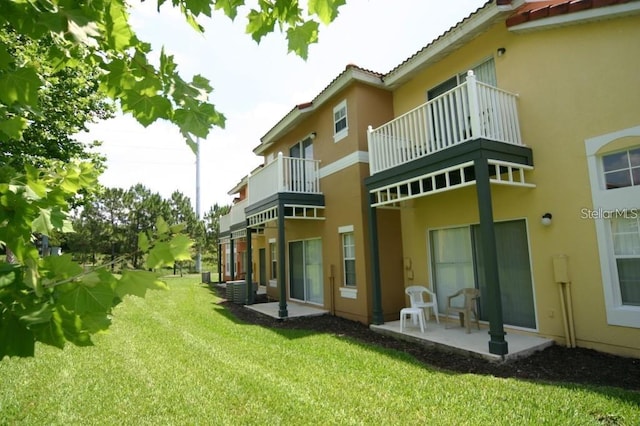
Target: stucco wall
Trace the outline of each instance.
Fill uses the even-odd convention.
[[[585,139],[630,127],[640,125],[640,43],[640,17],[629,17],[519,34],[510,33],[501,23],[394,91],[394,110],[397,115],[424,102],[429,88],[495,54],[497,47],[504,47],[507,53],[495,59],[498,87],[519,94],[518,109],[523,140],[533,151],[535,170],[527,173],[529,181],[536,184],[535,190],[492,186],[494,215],[496,221],[519,218],[527,219],[539,333],[563,341],[559,293],[553,277],[552,256],[556,254],[568,255],[573,294],[573,307],[578,345],[624,354],[640,355],[640,329],[607,325],[594,221],[580,217],[583,209],[593,209],[585,149]],[[402,211],[404,251],[406,257],[427,260],[426,232],[428,228],[478,223],[476,193],[473,186],[406,203]],[[547,228],[540,224],[540,216],[546,212],[553,213],[553,224]],[[422,271],[415,270],[416,279],[427,280],[430,274],[427,261]]]

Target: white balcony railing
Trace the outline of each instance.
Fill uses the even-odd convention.
[[[320,193],[319,172],[319,160],[285,157],[280,153],[276,159],[262,168],[255,174],[250,176],[248,182],[248,203],[253,204],[277,193],[283,192],[306,193],[316,194]]]
[[[220,215],[219,224],[219,231],[222,233],[230,230],[231,222],[231,215],[229,212],[228,214],[221,216]]]
[[[369,127],[368,142],[371,175],[474,139],[482,138],[511,144],[522,145],[516,106],[517,96],[500,89],[478,81],[472,71],[468,71],[466,82],[375,129]]]
[[[231,208],[230,212],[231,222],[231,226],[239,223],[245,223],[246,221],[245,208],[248,204],[248,200],[246,199],[236,202]]]
[[[233,225],[241,224],[245,224],[246,222],[245,208],[248,204],[248,199],[243,200],[239,201],[232,206],[229,213],[220,217],[219,224],[220,232],[229,231]]]

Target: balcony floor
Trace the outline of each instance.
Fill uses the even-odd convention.
[[[489,352],[488,343],[490,338],[487,327],[482,324],[479,331],[473,323],[470,334],[466,334],[466,330],[453,318],[449,319],[441,316],[439,325],[432,319],[427,322],[424,334],[420,330],[419,325],[415,325],[410,321],[406,321],[404,331],[400,332],[400,321],[390,321],[380,325],[371,325],[370,327],[373,331],[400,339],[414,342],[428,346],[432,346],[469,356],[481,357],[491,361],[508,361],[527,356],[554,344],[554,340],[507,331],[505,338],[508,344],[508,354],[503,358]]]

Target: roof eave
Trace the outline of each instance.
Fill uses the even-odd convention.
[[[569,25],[608,19],[640,13],[640,1],[630,1],[632,2],[589,9],[571,13],[558,15],[526,22],[508,27],[509,31],[519,33],[540,30]]]
[[[508,4],[498,4],[494,2],[488,2],[468,17],[453,27],[402,64],[384,76],[384,80],[387,87],[394,89],[409,79],[424,68],[435,63],[488,29],[497,22],[503,19],[524,2],[524,0],[516,0]]]
[[[359,82],[377,87],[384,88],[384,84],[379,76],[362,70],[356,67],[348,66],[345,70],[326,88],[305,108],[294,107],[283,119],[266,133],[261,139],[261,144],[254,148],[253,152],[257,155],[261,155],[278,139],[287,133],[303,120],[307,116],[315,111],[335,95],[347,87],[355,82]]]

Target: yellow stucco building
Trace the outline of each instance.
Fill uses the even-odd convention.
[[[640,59],[640,1],[490,1],[384,76],[350,65],[310,103],[296,107],[266,134],[254,152],[265,157],[265,164],[246,179],[247,199],[241,208],[245,216],[222,230],[225,243],[247,231],[253,236],[253,259],[271,298],[313,303],[341,316],[372,324],[396,319],[406,303],[404,288],[418,283],[434,289],[442,312],[448,295],[463,287],[480,288],[479,318],[489,326],[489,349],[496,354],[508,353],[504,333],[526,333],[551,338],[561,343],[640,358]]]

